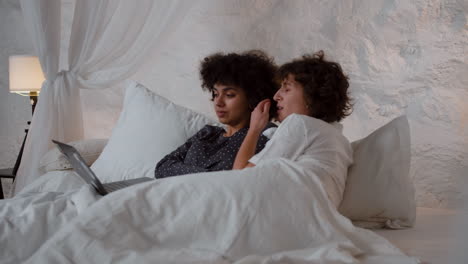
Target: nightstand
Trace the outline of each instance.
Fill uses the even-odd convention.
[[[13,168],[9,168],[5,169],[0,169],[0,199],[4,199],[3,186],[2,188],[1,179],[4,178],[9,178],[14,180],[15,179],[15,175],[13,173]]]

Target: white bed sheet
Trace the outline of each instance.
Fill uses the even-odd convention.
[[[78,181],[73,188],[60,184],[53,186],[67,193],[50,191],[50,186],[38,183],[26,193],[4,202],[4,210],[0,214],[6,221],[0,221],[0,263],[150,263],[156,260],[161,263],[270,263],[378,263],[383,264],[420,263],[414,258],[409,258],[383,238],[367,230],[354,227],[351,222],[339,214],[328,199],[318,177],[306,174],[291,161],[281,159],[243,170],[209,173],[176,177],[139,184],[101,198],[93,197],[89,187]],[[71,175],[47,175],[60,183]]]
[[[425,263],[448,263],[450,256],[460,245],[456,233],[457,228],[454,226],[458,218],[462,213],[462,211],[447,209],[442,209],[418,207],[417,212],[416,222],[414,227],[409,229],[395,230],[375,230],[376,233],[384,237],[410,256],[417,256]]]
[[[454,234],[457,229],[453,226],[462,211],[443,209],[422,208],[420,206],[417,210],[417,216],[415,228],[400,230],[377,230],[376,233],[384,237],[404,252],[410,256],[415,256],[427,263],[453,263],[446,260],[454,249],[460,246],[459,241]],[[25,189],[23,195],[26,196],[37,194],[45,195],[57,194],[56,191],[74,193],[84,184],[72,171],[59,172],[46,174],[27,190]],[[78,203],[86,193],[80,195],[81,191],[74,196],[81,199],[72,199],[74,206],[63,208],[72,219],[81,211],[85,211],[90,202],[83,206],[79,206],[82,202]],[[36,217],[34,223],[38,224],[42,224],[46,223],[53,224],[50,220],[46,220],[47,213],[42,220]],[[43,240],[40,241],[40,245],[52,235],[50,234],[42,234]],[[60,223],[69,221],[68,216],[63,219],[58,219]],[[5,237],[9,245],[13,241]],[[281,253],[289,257],[291,253]],[[24,247],[24,241],[17,241],[20,245],[22,242]],[[38,248],[34,247],[31,253]],[[47,212],[51,212],[50,207]],[[306,252],[310,255],[310,250]],[[29,227],[33,228],[34,224]]]

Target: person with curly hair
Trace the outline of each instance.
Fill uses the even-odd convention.
[[[242,53],[216,53],[204,58],[200,66],[200,76],[202,83],[202,89],[211,93],[214,109],[220,123],[224,124],[225,128],[207,125],[199,131],[181,146],[158,162],[155,169],[155,178],[162,178],[193,173],[224,170],[231,170],[236,155],[249,129],[251,113],[259,102],[265,99],[272,99],[278,87],[275,77],[277,67],[272,60],[264,52],[255,50]],[[269,138],[260,133],[253,150],[255,154],[263,149]],[[272,123],[266,122],[260,132],[276,126]],[[275,108],[273,107],[268,111],[275,112]]]
[[[250,121],[250,128],[243,142],[234,162],[233,169],[241,169],[258,165],[264,161],[279,158],[283,158],[294,161],[298,167],[302,167],[306,171],[321,171],[321,179],[329,196],[337,207],[343,195],[348,166],[352,164],[352,149],[350,143],[342,134],[342,126],[338,123],[351,113],[352,106],[348,91],[349,83],[339,64],[335,62],[325,60],[323,50],[311,55],[305,55],[281,66],[276,74],[281,86],[273,98],[277,105],[276,118],[281,124],[272,138],[261,152],[255,155],[254,147],[258,140],[262,129],[270,118],[270,109],[271,103],[268,99],[260,102],[253,111]],[[317,164],[321,164],[320,168],[316,168]]]

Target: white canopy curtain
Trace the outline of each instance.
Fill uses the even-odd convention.
[[[59,71],[61,12],[61,0],[22,0],[21,4],[26,26],[30,32],[35,49],[46,77],[33,118],[20,167],[15,181],[14,194],[18,193],[22,188],[41,175],[38,169],[40,158],[52,147],[51,139],[67,142],[83,138],[83,124],[79,89],[95,89],[111,87],[135,73],[144,60],[148,51],[164,41],[184,17],[191,6],[191,1],[175,0],[160,1],[146,0],[133,1],[129,0],[82,0],[76,1],[73,18],[68,56],[69,65],[68,70]]]

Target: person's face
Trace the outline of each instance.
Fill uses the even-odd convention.
[[[219,121],[224,124],[228,125],[232,127],[237,127],[241,128],[246,126],[249,124],[251,112],[249,109],[249,106],[246,94],[244,90],[236,86],[219,84],[218,83],[214,85],[213,96],[214,107]]]
[[[276,93],[273,98],[277,103],[277,117],[278,121],[282,122],[286,117],[293,113],[305,115],[309,115],[309,111],[307,105],[304,94],[304,90],[303,86],[299,83],[294,80],[294,75],[290,74],[282,81],[280,89]]]

